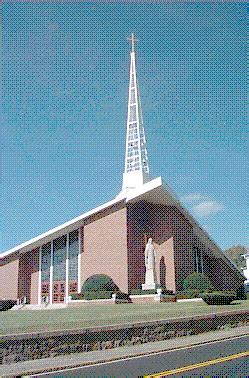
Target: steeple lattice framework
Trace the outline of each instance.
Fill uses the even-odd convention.
[[[137,76],[136,71],[135,50],[134,46],[135,42],[134,34],[133,32],[130,39],[132,46],[130,54],[130,72],[129,87],[128,106],[127,125],[126,142],[125,165],[125,171],[123,175],[123,190],[134,188],[143,184],[149,180],[149,169],[147,152],[145,135],[143,123],[142,111]]]

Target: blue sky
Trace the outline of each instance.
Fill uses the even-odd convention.
[[[242,3],[166,3],[162,4],[130,3],[44,3],[8,2],[3,5],[3,84],[4,88],[3,165],[3,226],[1,251],[6,250],[112,199],[121,190],[124,156],[130,46],[127,39],[133,30],[140,41],[137,45],[137,65],[150,167],[152,177],[161,176],[222,249],[237,244],[247,245],[246,232],[246,93],[245,71],[246,59],[246,5]]]

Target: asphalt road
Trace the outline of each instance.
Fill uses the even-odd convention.
[[[130,377],[134,378],[163,372],[167,372],[166,376],[177,377],[249,377],[249,369],[248,356],[243,356],[242,352],[248,351],[249,340],[249,336],[241,336],[231,339],[212,342],[203,345],[184,347],[176,350],[165,352],[161,352],[140,357],[135,357],[117,361],[103,363],[90,366],[85,366],[81,368],[67,369],[54,373],[46,373],[46,376],[55,377],[82,377],[87,378],[108,377]],[[207,363],[199,368],[198,363]],[[173,370],[183,368],[179,373]],[[230,359],[224,361],[227,356]],[[196,369],[191,365],[197,365]],[[212,365],[209,361],[213,361]],[[189,370],[185,370],[187,366]]]

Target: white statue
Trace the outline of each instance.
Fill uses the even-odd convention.
[[[149,238],[145,249],[145,265],[146,269],[145,280],[145,284],[142,285],[142,289],[145,290],[155,289],[158,287],[156,273],[155,267],[156,257],[156,253],[152,242],[152,238]]]
[[[152,238],[149,238],[147,244],[146,243],[145,254],[145,262],[146,270],[149,269],[155,269],[155,265],[156,255],[154,247],[152,243]]]

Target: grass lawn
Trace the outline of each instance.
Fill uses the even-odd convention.
[[[191,315],[199,315],[217,312],[229,311],[243,309],[249,309],[249,300],[244,301],[236,301],[229,305],[219,305],[210,306],[201,302],[175,303],[136,304],[123,304],[104,306],[93,306],[78,308],[69,308],[53,310],[49,310],[11,311],[1,312],[1,334],[12,334],[43,331],[50,330],[57,330],[81,328],[124,323],[128,323],[166,319]]]

